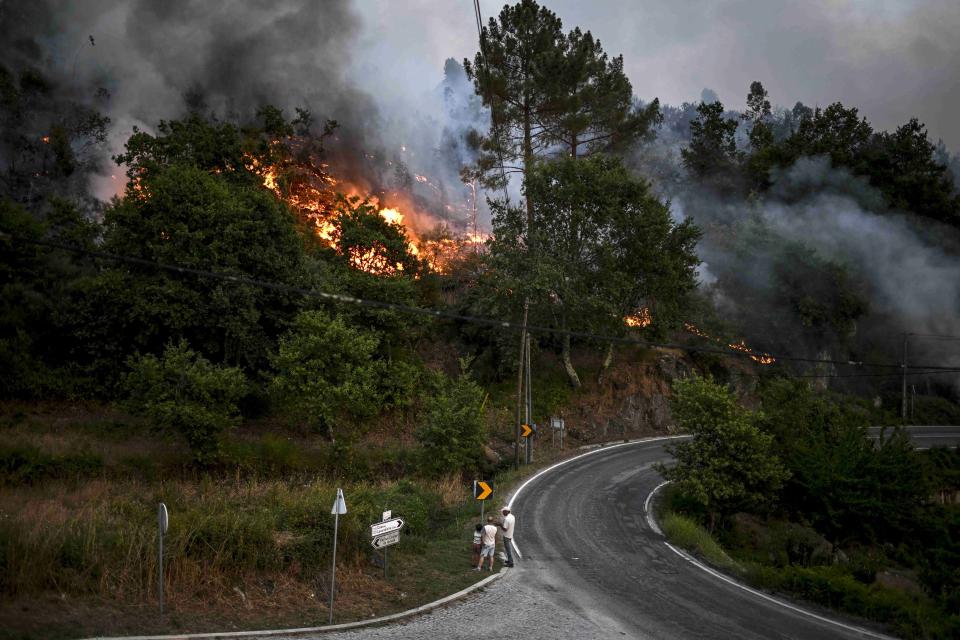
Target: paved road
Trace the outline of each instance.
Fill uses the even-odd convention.
[[[841,622],[835,625],[782,606],[702,571],[665,545],[662,537],[648,526],[643,503],[661,479],[651,465],[668,458],[662,440],[608,448],[570,462],[534,480],[513,503],[518,519],[516,539],[525,559],[488,588],[456,604],[400,624],[318,636],[324,638],[378,639],[415,638],[475,639],[479,636],[552,640],[558,638],[656,638],[805,639],[878,637],[879,632],[862,621],[852,621],[824,611],[816,612]],[[940,428],[916,431],[917,443],[929,444],[933,436],[955,443],[960,433],[955,427],[945,437]]]
[[[916,445],[918,449],[926,449],[934,447],[955,447],[960,439],[960,426],[910,426],[905,428]],[[868,431],[875,438],[880,432],[882,427],[870,427]],[[887,427],[887,432],[891,429]]]

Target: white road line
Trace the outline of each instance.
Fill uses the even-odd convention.
[[[705,565],[684,551],[663,540],[664,544],[683,559],[709,574],[729,584],[782,607],[829,624],[870,637],[885,640],[894,640],[893,638],[855,626],[846,624],[814,613],[773,597],[760,591],[745,585]],[[647,521],[650,527],[659,534],[663,535],[649,508],[652,498],[662,487],[671,481],[667,481],[660,484],[650,491],[644,503],[644,509]]]
[[[780,600],[762,592],[742,584],[723,574],[703,564],[685,552],[664,541],[665,545],[688,562],[711,575],[729,584],[782,607],[829,624],[866,636],[883,640],[895,640],[894,638],[855,626],[846,624],[817,614]]]
[[[511,496],[506,506],[513,510],[513,503],[525,488],[531,483],[543,475],[557,468],[584,457],[616,448],[633,445],[672,439],[689,438],[689,435],[677,435],[673,436],[662,436],[638,439],[627,442],[603,446],[554,464],[540,471],[526,480],[521,486],[517,488]],[[516,536],[512,541],[514,550],[516,550],[519,557],[523,557],[516,543]]]
[[[658,534],[662,536],[663,534],[651,512],[649,507],[652,499],[656,492],[671,482],[669,480],[661,483],[650,492],[647,497],[644,504],[644,510],[647,522],[651,529],[655,531]]]

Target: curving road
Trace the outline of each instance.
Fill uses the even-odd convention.
[[[652,464],[669,458],[662,440],[608,446],[562,464],[534,478],[523,487],[513,504],[518,520],[516,540],[524,558],[500,580],[459,603],[400,624],[318,636],[325,638],[476,638],[480,636],[533,639],[580,638],[643,638],[676,639],[703,638],[758,639],[785,638],[800,639],[886,637],[863,621],[853,621],[803,605],[803,609],[741,587],[700,568],[686,555],[673,550],[645,518],[645,500],[662,481]],[[960,429],[930,431],[916,430],[916,436],[932,436],[955,444]],[[932,438],[917,438],[918,446],[926,446]]]

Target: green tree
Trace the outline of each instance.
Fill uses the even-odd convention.
[[[490,261],[500,290],[528,296],[544,322],[563,331],[593,330],[623,332],[623,318],[646,306],[665,327],[678,317],[685,295],[695,287],[695,266],[699,263],[693,250],[700,233],[690,221],[673,224],[668,207],[655,198],[644,181],[633,178],[618,160],[600,155],[578,160],[570,158],[538,164],[526,188],[534,197],[534,242],[544,250],[531,254],[526,250],[522,212],[503,206],[495,207]],[[561,353],[570,384],[576,388],[581,382],[570,357],[571,341],[567,334],[561,338]]]
[[[692,175],[699,180],[711,183],[728,191],[734,186],[742,155],[737,149],[735,135],[738,125],[737,120],[723,117],[724,109],[722,104],[718,101],[710,104],[702,102],[697,107],[698,118],[690,122],[691,139],[688,147],[681,150],[682,163]]]
[[[381,340],[376,333],[350,326],[340,317],[332,317],[321,311],[304,311],[298,315],[291,331],[281,339],[278,353],[272,361],[277,372],[271,384],[284,403],[312,428],[324,431],[333,442],[338,436],[349,441],[358,430],[361,421],[376,414],[383,406],[383,393],[377,381],[386,374],[386,366],[375,356]]]
[[[485,436],[482,415],[484,392],[466,373],[453,380],[440,372],[432,376],[428,394],[425,399],[425,408],[422,425],[417,431],[416,436],[421,448],[421,469],[427,474],[436,476],[459,471],[475,470],[482,459]]]
[[[130,371],[125,377],[124,385],[128,395],[127,404],[133,412],[147,417],[155,427],[182,435],[186,440],[197,463],[206,464],[218,461],[220,453],[221,439],[223,432],[239,423],[240,417],[237,402],[247,393],[247,382],[242,372],[237,368],[214,365],[188,347],[185,340],[175,344],[168,344],[160,359],[153,355],[134,356],[127,361]]]
[[[775,161],[774,138],[774,125],[768,93],[759,81],[753,81],[746,99],[747,109],[741,118],[749,123],[748,137],[751,151],[746,159],[744,168],[752,183],[763,190],[769,186],[769,170]]]
[[[900,127],[893,133],[882,132],[875,135],[870,150],[861,161],[862,171],[869,175],[871,184],[881,190],[892,207],[910,211],[940,221],[960,226],[960,194],[949,170],[936,156],[936,146],[928,140],[925,126],[913,117],[908,123]]]
[[[294,227],[292,215],[280,201],[253,181],[238,181],[191,164],[176,164],[154,167],[133,182],[125,197],[105,212],[105,249],[110,252],[162,263],[297,286],[308,284],[308,271],[303,245]],[[112,265],[86,285],[76,322],[92,361],[106,358],[99,370],[110,369],[109,353],[120,345],[123,356],[137,350],[153,353],[169,340],[185,339],[209,359],[254,369],[266,366],[269,353],[282,330],[302,304],[300,296],[216,278],[183,275],[144,267]]]
[[[561,21],[553,12],[531,0],[522,0],[514,6],[504,5],[497,19],[491,18],[488,25],[482,28],[481,47],[473,63],[464,59],[465,72],[474,82],[476,92],[492,111],[492,127],[490,135],[484,142],[480,165],[491,185],[496,185],[499,175],[493,168],[500,158],[513,163],[519,161],[520,165],[505,165],[505,171],[523,173],[525,180],[532,169],[535,156],[553,143],[545,125],[551,109],[551,87],[555,81],[550,64],[561,58],[564,44]],[[528,223],[533,221],[533,200],[527,196]]]
[[[824,109],[816,108],[812,114],[801,119],[796,132],[784,142],[782,163],[786,165],[791,164],[801,155],[829,155],[834,166],[856,167],[858,158],[869,148],[873,133],[872,128],[865,118],[861,117],[856,108],[846,108],[838,102],[830,105]]]
[[[915,527],[928,491],[922,467],[912,444],[902,430],[894,430],[875,444],[866,434],[867,416],[855,409],[816,393],[805,382],[781,380],[769,383],[762,391],[764,413],[761,423],[764,432],[774,439],[775,449],[791,474],[783,490],[783,507],[809,521],[835,543],[853,542],[902,541]]]
[[[599,42],[589,31],[583,33],[579,27],[571,31],[548,59],[548,76],[551,80],[546,89],[550,94],[544,116],[537,121],[542,127],[545,140],[561,145],[566,153],[575,158],[596,152],[623,149],[634,141],[650,134],[652,127],[662,121],[657,98],[641,108],[634,105],[632,86],[623,71],[623,55],[610,59]]]
[[[677,460],[676,465],[668,468],[660,464],[659,469],[666,479],[674,481],[681,492],[703,505],[709,514],[711,531],[718,521],[737,511],[761,509],[775,503],[779,491],[789,474],[774,452],[774,437],[760,430],[753,415],[738,404],[729,388],[702,377],[674,381],[671,407],[674,419],[679,427],[693,436],[691,440],[672,445],[668,448]]]
[[[6,397],[68,396],[87,389],[73,369],[74,337],[69,330],[77,279],[93,273],[93,266],[73,254],[38,246],[28,241],[55,241],[93,249],[98,230],[96,224],[89,221],[73,206],[60,198],[52,197],[48,199],[46,218],[41,222],[23,208],[8,200],[0,200],[0,232],[8,235],[0,235],[0,384]]]

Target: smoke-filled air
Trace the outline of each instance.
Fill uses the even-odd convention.
[[[0,0],[0,639],[105,637],[301,628],[374,620],[386,637],[571,637],[821,637],[873,630],[908,638],[960,638],[960,460],[956,447],[960,400],[960,4],[946,0],[703,1],[447,0]],[[386,619],[474,585],[498,564],[504,572],[464,598],[490,599],[391,626]],[[751,592],[726,589],[737,581],[790,599],[799,627],[780,619],[773,599],[755,616]],[[701,564],[733,577],[722,585],[696,581]],[[518,610],[534,616],[523,634],[510,625]]]

